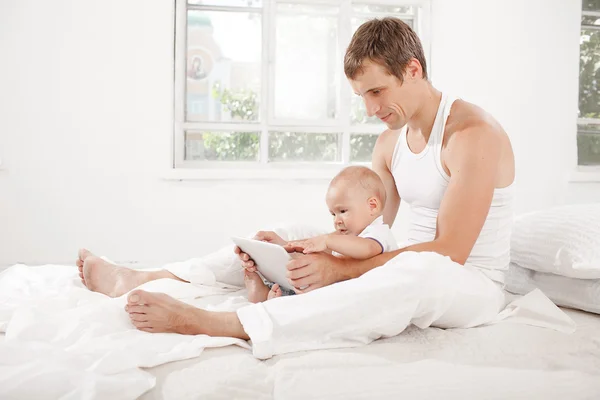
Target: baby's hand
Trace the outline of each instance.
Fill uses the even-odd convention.
[[[327,249],[327,235],[323,235],[304,240],[291,242],[287,245],[296,250],[301,251],[305,254],[326,251]]]

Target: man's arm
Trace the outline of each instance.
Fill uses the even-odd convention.
[[[500,139],[490,127],[478,125],[454,134],[447,144],[447,151],[451,156],[445,161],[451,176],[448,187],[442,200],[437,220],[437,232],[434,240],[410,246],[391,252],[384,253],[368,260],[359,261],[347,260],[336,268],[341,280],[357,277],[370,270],[387,262],[400,253],[407,251],[423,252],[432,251],[449,257],[460,265],[465,263],[480,233],[490,208],[493,196],[501,148]]]
[[[454,133],[446,146],[446,152],[451,155],[445,159],[451,177],[438,214],[436,238],[432,241],[413,245],[391,252],[387,252],[366,260],[340,259],[318,254],[306,256],[288,264],[289,276],[293,285],[299,287],[310,284],[309,290],[344,280],[355,278],[374,268],[384,264],[400,253],[407,251],[425,252],[432,251],[449,257],[460,265],[465,263],[480,233],[490,208],[494,190],[501,150],[500,139],[490,127],[479,125]],[[308,267],[310,271],[302,270]]]
[[[390,226],[392,226],[398,212],[401,200],[396,187],[394,178],[391,172],[391,161],[393,153],[398,137],[398,133],[390,130],[385,130],[378,138],[373,150],[372,161],[372,168],[380,177],[384,185],[386,192],[386,199],[383,212],[384,222]]]

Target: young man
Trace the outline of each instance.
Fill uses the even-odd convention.
[[[390,128],[379,137],[373,153],[373,167],[383,180],[388,195],[383,218],[388,225],[393,224],[402,197],[410,206],[409,246],[365,260],[342,259],[321,253],[298,257],[288,265],[290,282],[308,295],[286,297],[248,306],[232,313],[215,313],[191,307],[163,294],[132,291],[126,309],[136,327],[149,332],[175,332],[252,339],[254,356],[265,358],[286,352],[361,345],[381,337],[397,335],[411,323],[419,326],[468,327],[491,321],[503,305],[503,271],[508,267],[512,211],[512,184],[515,173],[513,152],[508,136],[491,116],[476,106],[441,93],[428,82],[425,59],[420,41],[410,27],[397,18],[367,21],[355,33],[345,55],[345,72],[353,89],[365,102],[368,114],[378,116]],[[116,267],[84,252],[78,261],[86,286],[109,295],[120,295],[149,280],[165,277],[190,280],[177,271],[139,272]],[[259,239],[282,244],[283,240],[273,232],[260,232]],[[248,256],[236,249],[244,267],[254,271],[255,266]]]

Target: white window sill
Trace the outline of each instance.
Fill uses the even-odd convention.
[[[253,180],[309,180],[318,181],[322,180],[329,181],[340,171],[346,166],[344,164],[339,166],[330,166],[326,168],[251,168],[243,169],[237,168],[233,169],[221,168],[179,168],[167,170],[162,176],[163,180],[176,181],[199,181],[232,180],[240,180],[244,181]]]
[[[570,177],[569,182],[576,183],[600,183],[600,166],[580,166],[572,173]]]

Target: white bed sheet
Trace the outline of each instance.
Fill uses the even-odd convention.
[[[576,331],[570,335],[555,330],[504,321],[495,325],[477,328],[445,330],[430,328],[423,330],[411,326],[398,337],[377,341],[367,346],[356,348],[293,353],[262,361],[255,359],[249,349],[236,346],[220,348],[207,348],[197,357],[144,369],[156,378],[156,385],[143,395],[141,399],[178,399],[191,398],[214,399],[292,399],[299,398],[380,399],[401,398],[435,399],[474,398],[497,399],[546,399],[551,398],[600,399],[600,315],[564,309],[577,325]],[[225,303],[238,303],[244,294],[241,290],[230,294],[204,297],[191,302],[199,306],[212,307]],[[53,272],[52,277],[61,277]],[[70,279],[70,272],[64,276]]]
[[[600,315],[575,310],[563,309],[577,324],[577,330],[571,335],[544,328],[507,322],[481,328],[444,330],[435,328],[419,329],[413,326],[397,337],[377,341],[365,347],[296,353],[278,356],[266,361],[260,361],[254,358],[249,350],[233,347],[206,349],[198,358],[166,364],[146,370],[156,377],[156,386],[141,397],[146,400],[195,398],[210,399],[302,399],[310,398],[345,399],[388,399],[393,398],[444,399],[482,398],[489,399],[547,399],[551,398],[600,399]]]

